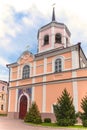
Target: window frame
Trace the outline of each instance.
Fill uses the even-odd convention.
[[[65,62],[64,64],[65,58],[64,56],[55,56],[52,60],[52,72],[55,73],[56,73],[55,70],[55,63],[56,59],[61,59],[62,63],[61,61],[62,65],[61,68],[62,66],[62,71],[61,72],[65,71],[64,70]]]
[[[55,72],[62,72],[62,62],[61,58],[57,58],[55,61]]]
[[[6,90],[5,89],[5,86],[2,86],[2,91]]]
[[[30,77],[30,65],[25,65],[23,66],[22,75],[22,79],[26,79]],[[26,69],[26,67],[27,67],[27,68]],[[28,72],[27,73],[27,71],[28,71]]]
[[[2,101],[4,98],[4,94],[2,94],[1,97]]]
[[[2,103],[1,108],[2,112],[4,109],[4,105]]]
[[[49,35],[47,33],[44,37],[44,45],[48,45],[49,43]]]
[[[55,43],[61,44],[62,42],[62,35],[60,33],[56,33],[55,36]]]

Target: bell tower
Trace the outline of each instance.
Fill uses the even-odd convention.
[[[57,48],[62,49],[60,48],[65,48],[69,46],[70,46],[70,38],[71,34],[69,30],[65,24],[57,22],[55,16],[55,7],[53,7],[52,17],[52,21],[46,25],[40,28],[38,32],[38,53],[43,52]]]

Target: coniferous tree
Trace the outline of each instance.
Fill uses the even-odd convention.
[[[81,107],[83,111],[82,113],[81,111],[80,119],[81,117],[83,126],[87,127],[87,96],[83,97],[83,98],[81,102]]]
[[[54,108],[54,112],[56,117],[57,123],[58,125],[63,126],[67,126],[74,125],[76,122],[76,118],[75,109],[73,104],[73,100],[70,95],[65,88],[64,91],[62,93],[61,98],[60,96],[57,100],[57,104],[53,106]]]
[[[34,101],[29,109],[29,111],[26,115],[24,119],[25,122],[27,122],[39,124],[42,122],[41,117],[41,116],[37,105]]]

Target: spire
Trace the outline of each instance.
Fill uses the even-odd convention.
[[[55,21],[55,7],[53,7],[52,17],[52,21]],[[53,6],[55,5],[54,3]]]

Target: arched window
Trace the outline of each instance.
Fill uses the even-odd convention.
[[[56,58],[55,65],[55,72],[61,72],[62,70],[62,61],[59,57],[57,60]]]
[[[44,38],[44,45],[50,44],[49,43],[49,35],[45,35]]]
[[[1,105],[1,110],[3,110],[3,105]]]
[[[68,47],[68,38],[66,38],[66,47]]]
[[[3,85],[2,90],[3,92],[5,87]]]
[[[3,101],[4,97],[4,94],[2,94],[1,98]]]
[[[30,66],[26,65],[23,67],[23,74],[22,75],[23,79],[29,78],[30,74]]]
[[[59,33],[58,32],[55,36],[55,43],[61,43],[62,41],[61,34]]]

